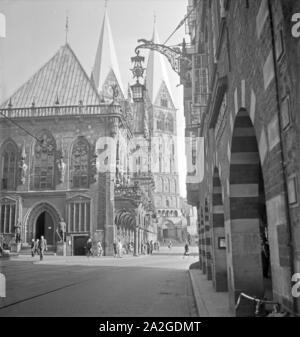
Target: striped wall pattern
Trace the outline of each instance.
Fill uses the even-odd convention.
[[[233,279],[234,286],[231,285],[235,292],[235,298],[241,291],[252,295],[261,296],[263,289],[263,284],[259,225],[260,221],[260,198],[259,187],[261,179],[261,173],[260,160],[257,141],[253,125],[247,111],[241,109],[236,116],[234,127],[231,150],[230,177],[230,243],[232,259],[232,265],[228,266],[233,269],[234,281]],[[241,305],[238,315],[248,315],[252,309],[246,305]],[[244,275],[248,275],[247,279]]]
[[[259,187],[258,183],[259,179],[260,162],[256,137],[252,123],[246,110],[241,110],[236,118],[232,141],[230,173],[230,215],[231,219],[246,219],[244,218],[254,219],[258,218],[258,209],[257,205],[259,200]]]
[[[214,169],[213,182],[213,228],[224,228],[224,211],[222,197],[222,189],[220,180],[219,176],[219,172],[217,168]]]
[[[198,242],[199,258],[199,262],[200,268],[202,271],[203,265],[202,248],[202,242],[201,225],[201,211],[199,206],[198,205],[197,212],[197,228],[199,241]]]
[[[212,232],[210,224],[209,210],[209,206],[207,198],[205,199],[204,218],[204,223],[205,243],[205,252],[206,260],[207,278],[208,280],[212,280],[212,261],[213,263],[212,256]]]
[[[202,206],[200,209],[200,234],[199,238],[201,255],[202,266],[202,270],[203,274],[206,274],[207,269],[207,265],[205,247],[205,237],[204,214]]]
[[[212,214],[212,239],[213,261],[213,274],[212,276],[214,288],[218,291],[227,291],[227,258],[226,249],[219,248],[219,239],[225,238],[225,223],[223,202],[222,193],[222,188],[218,168],[215,167],[213,177],[213,190],[212,207],[213,205]]]

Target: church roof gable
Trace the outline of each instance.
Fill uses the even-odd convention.
[[[95,105],[100,104],[100,99],[96,89],[92,82],[87,75],[70,46],[66,44],[57,51],[57,53],[43,66],[4,103],[2,104],[1,108],[7,108],[11,101],[12,108],[27,108],[32,106],[33,102],[36,107],[54,106],[57,101],[61,106],[76,105],[80,102],[84,105]]]
[[[113,91],[112,87],[115,86],[117,87],[117,99],[121,100],[125,100],[122,89],[120,86],[116,76],[113,70],[114,69],[110,69],[109,73],[108,73],[106,78],[102,86],[102,90],[100,91],[99,92],[101,98],[106,99],[112,99],[113,95]]]
[[[167,66],[166,61],[164,56],[158,52],[150,49],[149,53],[146,71],[146,85],[149,99],[152,104],[154,104],[163,81],[168,89],[170,97],[172,97],[171,87],[167,70]],[[158,33],[155,24],[154,26],[152,41],[155,43],[160,44]]]
[[[174,105],[173,101],[168,88],[165,82],[163,81],[162,81],[157,93],[156,97],[154,101],[154,105],[163,107],[175,110],[176,109]],[[162,100],[166,101],[167,102],[167,106],[163,106],[162,104]]]

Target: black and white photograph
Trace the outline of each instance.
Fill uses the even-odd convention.
[[[10,318],[93,318],[90,333],[128,335],[136,333],[201,333],[201,327],[217,326],[211,318],[233,323],[243,317],[257,323],[256,317],[291,318],[300,316],[300,0],[0,0],[0,327]],[[74,330],[79,321],[74,319],[67,324]],[[30,329],[32,334],[37,321],[33,321]]]

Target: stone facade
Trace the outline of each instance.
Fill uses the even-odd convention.
[[[154,104],[149,104],[148,109],[150,128],[152,132],[152,157],[153,159],[151,164],[155,182],[154,198],[155,202],[160,230],[160,238],[171,238],[181,240],[181,225],[180,221],[181,217],[178,175],[177,165],[178,165],[177,159],[176,128],[176,110],[174,106],[170,95],[166,86],[163,82]]]
[[[156,238],[156,230],[153,226],[152,212],[149,208],[149,197],[138,184],[132,185],[130,167],[131,155],[130,148],[133,137],[131,129],[132,113],[129,101],[111,99],[107,102],[103,102],[92,81],[87,76],[69,45],[66,44],[27,82],[16,91],[1,107],[0,130],[0,175],[1,179],[0,210],[0,223],[1,247],[4,241],[8,246],[12,246],[16,237],[16,233],[20,233],[23,248],[30,245],[31,240],[44,235],[50,249],[59,254],[63,252],[61,248],[65,240],[68,255],[84,255],[87,238],[91,237],[94,243],[101,241],[105,255],[113,255],[113,242],[119,240],[127,247],[130,242],[134,243],[136,253],[141,252],[142,236]],[[66,227],[64,234],[62,229],[64,222]]]
[[[151,152],[152,154],[151,167],[155,182],[155,187],[153,196],[156,210],[159,232],[159,239],[167,238],[182,241],[183,234],[182,228],[179,187],[178,164],[177,141],[177,126],[176,109],[173,102],[171,89],[163,55],[151,49],[148,56],[146,72],[146,101],[147,119],[151,136]],[[159,40],[155,24],[152,39],[155,43],[159,43]]]

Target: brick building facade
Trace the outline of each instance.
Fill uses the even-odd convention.
[[[202,179],[188,180],[188,201],[198,207],[198,228],[200,237],[199,252],[202,271],[211,279],[216,291],[228,291],[232,311],[241,291],[253,296],[272,298],[281,303],[286,310],[294,314],[299,313],[299,300],[292,296],[292,275],[299,270],[299,145],[299,118],[297,114],[299,103],[299,43],[291,34],[291,15],[300,10],[296,1],[241,0],[233,1],[189,1],[189,10],[196,8],[187,21],[192,44],[186,47],[187,56],[192,60],[190,74],[183,76],[186,125],[186,136],[204,138],[204,152],[199,146],[195,151],[204,161],[203,169],[199,175]],[[197,82],[201,82],[197,93],[208,94],[206,102],[199,108],[194,100]],[[238,315],[253,315],[251,304],[244,301],[236,313]],[[199,80],[195,60],[202,59],[200,67],[201,73],[208,73],[208,83],[203,75]],[[270,263],[263,253],[269,248],[270,254]]]

